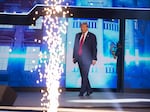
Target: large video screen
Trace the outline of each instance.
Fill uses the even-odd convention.
[[[45,82],[42,83],[38,85],[36,82],[39,80],[39,76],[37,71],[35,68],[39,63],[39,54],[41,50],[41,45],[42,45],[41,41],[43,36],[42,20],[41,19],[43,18],[39,18],[36,22],[36,24],[35,26],[31,26],[11,25],[0,25],[0,71],[0,84],[8,85],[14,87],[34,87],[39,86],[37,87],[44,86],[45,84]]]
[[[135,20],[129,19],[127,19],[126,22],[125,40],[125,64],[124,81],[124,85],[126,89],[149,89],[150,87],[150,82],[149,84],[150,78],[150,37],[150,30],[149,32],[150,26],[150,21],[148,20],[141,20],[133,19]]]
[[[79,88],[81,85],[81,78],[79,70],[78,64],[73,64],[72,59],[73,50],[75,35],[80,32],[80,23],[85,22],[87,22],[89,26],[89,32],[91,32],[95,34],[97,39],[97,47],[98,51],[97,56],[98,60],[96,65],[93,66],[91,65],[89,73],[89,79],[92,87],[95,88],[116,88],[117,86],[116,64],[116,60],[113,57],[110,50],[112,44],[116,44],[118,42],[119,38],[119,20],[117,19],[98,19],[92,18],[88,19],[82,18],[69,18],[68,21],[69,27],[68,25],[67,37],[67,41],[66,68],[66,88]]]
[[[1,30],[0,39],[0,48],[2,55],[0,55],[0,84],[8,85],[14,87],[45,87],[45,82],[38,84],[36,83],[39,78],[39,74],[35,68],[39,63],[39,52],[45,52],[47,49],[45,44],[42,40],[45,31],[43,27],[41,18],[39,18],[35,26],[31,26],[9,25],[0,25],[0,32]],[[89,76],[90,81],[93,88],[117,88],[116,62],[111,53],[110,48],[112,44],[116,44],[119,39],[119,19],[113,19],[83,18],[65,18],[68,22],[67,33],[62,35],[62,39],[66,49],[65,54],[65,60],[62,62],[64,66],[64,71],[60,80],[60,86],[68,88],[76,88],[80,87],[80,79],[81,79],[77,63],[73,65],[72,58],[74,41],[76,33],[80,32],[80,22],[87,22],[89,26],[89,31],[95,34],[97,38],[98,60],[96,66],[91,66]],[[40,40],[41,42],[35,43],[35,39],[36,41]],[[5,50],[5,53],[2,52]]]

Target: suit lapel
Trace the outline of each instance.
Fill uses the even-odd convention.
[[[80,39],[82,34],[81,32],[78,36],[78,42],[80,42]]]
[[[84,41],[84,43],[88,40],[89,34],[89,32],[88,32]]]

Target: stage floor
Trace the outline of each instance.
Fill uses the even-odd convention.
[[[68,92],[64,91],[66,92],[62,92],[59,98],[59,111],[62,112],[80,112],[84,111],[89,112],[114,112],[118,111],[123,112],[133,112],[131,111],[138,112],[150,112],[150,94],[134,93],[125,93],[107,92],[94,92],[91,96],[87,97],[88,96],[80,97],[78,96],[78,92]],[[17,93],[18,95],[16,101],[15,101],[13,106],[8,106],[10,107],[4,106],[0,106],[0,109],[7,110],[33,110],[40,111],[42,110],[41,103],[42,94],[39,92],[19,92]]]

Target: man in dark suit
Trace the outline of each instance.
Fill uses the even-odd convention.
[[[121,71],[120,72],[121,68],[121,65],[120,67],[121,63],[121,55],[122,47],[120,43],[121,42],[118,42],[116,47],[117,47],[116,51],[113,53],[112,53],[114,57],[114,59],[117,59],[116,68],[117,75],[120,75]]]
[[[94,91],[92,91],[88,77],[88,75],[91,63],[93,65],[97,64],[96,63],[97,59],[97,43],[96,36],[92,33],[88,31],[88,24],[86,23],[82,23],[80,27],[81,28],[81,32],[76,34],[74,45],[73,54],[73,62],[75,63],[77,62],[79,66],[81,77],[82,78],[81,83],[81,87],[80,91],[79,96],[83,96],[84,94],[85,92],[87,97],[88,96]]]
[[[116,72],[118,76],[117,84],[118,86],[119,91],[121,89],[122,81],[121,83],[122,77],[121,75],[122,73],[121,67],[122,63],[122,47],[121,42],[118,42],[117,44],[117,48],[115,52],[113,52],[114,59],[117,59],[116,68]]]

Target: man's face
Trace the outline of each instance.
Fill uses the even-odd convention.
[[[88,26],[86,24],[82,24],[81,26],[81,30],[83,34],[84,33],[88,31]]]

